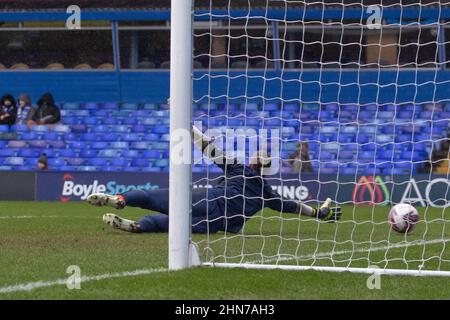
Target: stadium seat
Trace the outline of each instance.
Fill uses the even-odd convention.
[[[121,140],[124,141],[128,142],[132,142],[139,141],[139,137],[138,134],[134,133],[130,133],[123,135]]]
[[[134,103],[125,103],[121,105],[121,109],[126,110],[137,110],[138,108],[138,104]]]
[[[152,150],[147,150],[143,152],[143,157],[147,159],[160,159],[162,154],[161,153],[160,151]]]
[[[38,134],[37,134],[34,132],[22,132],[19,137],[20,137],[21,140],[37,140],[39,138]]]
[[[59,153],[58,155],[59,157],[70,158],[68,157],[72,158],[77,156],[77,154],[74,150],[70,149],[62,149],[58,151]],[[87,152],[92,150],[84,149],[80,151],[83,152]],[[81,157],[85,157],[84,155]]]
[[[117,142],[112,142],[109,147],[115,149],[128,149],[129,147],[129,146],[128,142],[122,141],[115,141]]]
[[[85,159],[81,158],[67,158],[66,161],[68,165],[75,166],[83,166],[81,165],[85,164]]]
[[[89,166],[102,167],[106,167],[108,165],[108,161],[104,158],[90,158],[92,159],[88,159],[88,164]]]
[[[11,132],[25,132],[29,131],[29,129],[27,125],[14,125],[12,126],[11,127]],[[2,126],[0,126],[0,127],[4,127]],[[0,130],[1,132],[1,128]]]
[[[62,105],[62,109],[69,110],[77,110],[81,107],[80,106],[78,103],[71,103],[67,102],[69,103],[63,103]]]
[[[141,157],[140,156],[140,155],[138,151],[136,150],[123,150],[122,155],[122,157],[130,159],[135,158]]]
[[[27,145],[28,144],[24,141],[20,141],[12,140],[8,142],[8,148],[17,148],[17,149],[21,148],[25,148]]]
[[[169,167],[169,160],[167,159],[158,159],[153,162],[153,166],[156,167],[164,168]]]
[[[80,135],[80,139],[83,141],[98,141],[99,139],[98,140],[99,135],[95,133],[85,133]]]
[[[66,165],[66,161],[62,158],[50,158],[52,159],[48,159],[48,163],[49,169],[56,169],[62,167]]]
[[[51,128],[51,131],[55,132],[59,134],[62,134],[71,132],[71,130],[69,126],[65,125],[56,125]]]
[[[119,124],[119,119],[112,117],[104,117],[106,118],[101,117],[103,118],[98,118],[96,119],[97,123],[102,123],[103,125],[114,126]]]
[[[85,158],[92,158],[96,157],[99,152],[97,151],[99,150],[91,149],[82,149],[79,154],[80,157]],[[75,155],[76,154],[72,155],[75,156]],[[68,150],[67,148],[66,150]]]
[[[97,125],[93,127],[92,126],[91,132],[98,133],[108,133],[109,131],[109,130],[108,126],[102,125]]]
[[[22,149],[18,150],[17,154],[19,157],[28,158],[36,158],[40,156],[40,151],[38,150],[26,148],[24,149]]]
[[[139,141],[141,142],[135,142],[131,144],[131,148],[134,149],[141,150],[145,150],[149,149],[149,143],[144,141]]]
[[[8,157],[10,158],[6,158],[4,162],[4,165],[11,166],[23,166],[25,162],[24,159],[25,158],[19,157]]]
[[[119,133],[128,133],[130,131],[128,126],[124,125],[116,125],[118,126],[113,126],[112,128],[112,132]]]
[[[66,145],[64,141],[58,140],[51,140],[47,141],[49,146],[50,146],[55,149],[61,149],[65,148]]]
[[[134,159],[132,159],[131,164],[132,167],[145,167],[150,166],[150,161],[148,159],[136,158]]]
[[[32,131],[35,132],[40,133],[44,133],[49,131],[49,128],[47,126],[43,125],[36,125],[32,127]]]
[[[54,132],[47,132],[42,136],[43,140],[48,140],[53,141],[58,140],[59,136]]]
[[[35,141],[29,141],[29,146],[33,148],[46,148],[48,144],[47,143],[46,141],[41,140],[37,140]]]
[[[98,151],[97,155],[98,157],[107,158],[115,158],[120,156],[121,154],[119,150],[113,149],[105,149]]]
[[[102,108],[105,110],[118,110],[119,108],[119,104],[117,103],[105,103]]]
[[[128,163],[127,159],[123,158],[114,158],[116,159],[112,159],[110,165],[116,167],[127,167],[128,165]]]

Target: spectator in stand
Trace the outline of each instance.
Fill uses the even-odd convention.
[[[448,170],[448,161],[450,150],[450,132],[445,140],[444,138],[440,143],[440,144],[439,148],[433,150],[431,158],[431,165],[433,172],[440,173],[446,173]]]
[[[0,125],[13,125],[15,122],[16,115],[17,113],[16,102],[14,98],[11,94],[5,94],[2,98],[0,102]]]
[[[299,142],[298,141],[296,150],[291,154],[290,153],[288,162],[292,166],[293,172],[297,173],[301,172],[305,172],[309,173],[313,172],[311,163],[309,155],[309,144],[306,142]]]
[[[23,93],[19,96],[18,103],[19,105],[17,111],[17,115],[15,124],[19,124],[23,125],[28,123],[32,118],[34,116],[35,110],[32,105],[31,99],[30,98],[28,94],[24,93]]]
[[[45,93],[40,99],[37,103],[38,107],[33,116],[31,120],[28,121],[28,124],[30,127],[34,125],[52,125],[60,122],[61,117],[60,112],[55,103],[53,96],[49,93]]]
[[[46,154],[45,153],[40,156],[40,157],[37,164],[37,169],[40,170],[48,170],[48,159]]]

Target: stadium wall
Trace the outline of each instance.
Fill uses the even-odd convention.
[[[275,102],[280,100],[289,101],[316,102],[327,103],[331,102],[364,104],[373,103],[424,103],[434,101],[448,101],[450,89],[450,72],[429,70],[425,71],[362,71],[347,70],[343,71],[291,71],[287,72],[267,71],[253,71],[213,72],[214,79],[198,71],[194,77],[201,80],[194,81],[194,98],[200,102],[207,102],[209,97],[204,95],[209,92],[213,102],[220,103],[228,102],[268,100]],[[51,91],[58,102],[119,102],[158,103],[165,102],[169,95],[169,71],[92,71],[88,72],[68,71],[37,71],[15,72],[0,72],[0,82],[6,84],[4,90],[10,91],[16,96],[23,92],[29,92],[35,102],[44,91]]]
[[[331,196],[341,203],[352,203],[364,205],[373,204],[385,205],[409,201],[414,202],[419,206],[446,207],[450,206],[450,181],[446,175],[414,175],[378,176],[368,175],[364,176],[344,175],[301,175],[299,184],[299,175],[287,174],[280,179],[279,177],[268,178],[269,182],[277,192],[287,198],[305,201],[322,201]],[[143,175],[139,173],[109,173],[69,172],[65,173],[57,172],[0,172],[0,200],[18,200],[59,201],[64,202],[85,200],[90,193],[103,192],[115,194],[135,189],[151,190],[167,188],[169,182],[168,173],[151,173]],[[208,181],[214,181],[214,176],[210,175],[208,180],[201,174],[193,174],[194,188],[210,187]]]

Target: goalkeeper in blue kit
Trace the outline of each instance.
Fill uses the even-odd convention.
[[[339,220],[341,215],[341,207],[333,206],[330,197],[317,209],[297,201],[284,199],[277,194],[263,176],[262,171],[271,165],[271,157],[259,151],[253,158],[250,165],[239,164],[235,159],[229,159],[214,144],[211,139],[194,126],[193,128],[194,144],[206,154],[224,171],[224,175],[213,188],[192,189],[192,233],[214,233],[220,231],[236,233],[242,229],[244,222],[265,207],[284,213],[299,214],[333,222]],[[108,213],[103,216],[103,221],[111,227],[125,231],[139,233],[168,232],[169,226],[169,189],[160,189],[151,191],[141,190],[133,190],[120,195],[92,194],[87,199],[88,203],[97,206],[109,206],[118,209],[122,209],[126,207],[136,207],[160,213],[147,215],[137,221],[128,220],[112,213]]]

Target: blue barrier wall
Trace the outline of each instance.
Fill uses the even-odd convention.
[[[211,85],[210,95],[217,98],[214,102],[226,102],[229,96],[242,101],[247,97],[254,100],[261,99],[278,99],[308,102],[373,103],[402,103],[411,102],[420,103],[434,101],[450,101],[450,71],[386,71],[378,72],[374,70],[358,72],[347,70],[341,72],[337,71],[294,71],[281,73],[274,71],[253,71],[246,73],[242,71],[235,71],[228,73],[213,72],[214,78],[201,77],[201,72],[196,72],[195,77],[201,79],[194,82],[194,98],[198,99],[208,94]],[[27,91],[35,101],[45,91],[52,91],[57,101],[76,102],[143,102],[156,103],[163,102],[169,97],[169,71],[151,71],[147,72],[133,71],[100,71],[82,72],[72,71],[52,72],[40,71],[12,72],[0,72],[0,81],[3,91],[9,91],[16,95]]]

